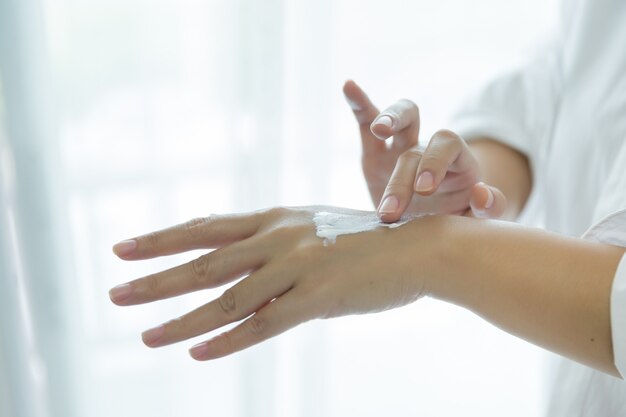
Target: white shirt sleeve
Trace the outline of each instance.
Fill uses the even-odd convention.
[[[555,42],[544,49],[525,65],[503,74],[469,96],[450,120],[448,127],[469,142],[482,137],[488,137],[503,143],[525,154],[528,158],[534,184],[531,194],[519,220],[521,223],[534,222],[541,217],[540,189],[546,175],[543,168],[553,131],[562,92],[561,43]]]
[[[613,283],[611,298],[611,321],[614,357],[615,366],[623,378],[626,374],[626,254],[620,262]]]
[[[626,377],[626,253],[619,262],[612,285],[610,301],[611,324],[613,348],[614,360],[615,365],[622,377]],[[610,215],[589,229],[582,237],[587,239],[619,246],[626,247],[626,210],[621,210]]]
[[[483,137],[488,137],[503,142],[528,156],[532,163],[535,163],[543,143],[551,137],[562,89],[561,64],[561,48],[555,44],[542,50],[527,64],[501,75],[468,97],[451,119],[450,128],[468,141]]]

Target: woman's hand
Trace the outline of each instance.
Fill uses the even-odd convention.
[[[397,221],[403,213],[424,213],[457,214],[481,217],[498,218],[505,212],[506,199],[500,190],[480,182],[480,167],[466,142],[453,132],[444,130],[436,132],[426,148],[418,146],[419,126],[419,112],[417,106],[409,100],[400,100],[380,113],[360,87],[351,80],[344,85],[344,93],[360,126],[363,152],[362,163],[364,175],[373,201],[382,220],[388,222]],[[392,135],[393,140],[389,147],[384,141]]]
[[[324,241],[316,236],[312,217],[316,211],[338,211],[355,215],[369,213],[325,207],[271,209],[248,214],[211,216],[119,243],[113,248],[116,254],[126,260],[146,259],[201,248],[218,248],[189,263],[115,287],[110,292],[111,301],[119,305],[146,303],[203,289],[218,287],[248,275],[225,291],[220,297],[180,317],[142,333],[147,346],[157,347],[181,341],[219,329],[228,324],[242,321],[236,327],[191,348],[191,356],[199,361],[218,358],[254,345],[311,319],[380,311],[404,305],[426,295],[465,307],[503,329],[526,340],[607,373],[618,376],[613,359],[610,312],[611,288],[617,267],[624,254],[624,248],[565,236],[503,222],[478,220],[459,216],[422,216],[396,229],[377,228],[368,232],[339,236],[335,244],[325,246]]]
[[[197,361],[218,358],[254,345],[311,319],[380,311],[404,305],[422,297],[426,291],[425,281],[416,278],[416,270],[426,270],[425,266],[416,269],[415,254],[428,256],[432,244],[419,247],[414,237],[402,231],[411,224],[395,229],[378,228],[369,232],[340,236],[335,244],[326,246],[318,236],[312,218],[317,210],[362,215],[366,212],[328,207],[307,207],[303,208],[276,208],[247,214],[217,215],[193,220],[187,223],[115,244],[114,252],[124,260],[139,260],[204,248],[218,248],[189,263],[115,287],[110,292],[111,301],[119,305],[131,305],[155,301],[203,289],[219,287],[250,274],[245,278],[229,288],[218,298],[186,314],[143,333],[142,337],[145,344],[151,347],[158,347],[181,341],[219,329],[228,324],[244,320],[238,326],[191,348],[190,353]]]

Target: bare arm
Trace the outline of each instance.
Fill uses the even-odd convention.
[[[610,374],[619,376],[614,364],[610,319],[610,298],[612,282],[624,248],[577,239],[503,222],[467,219],[462,217],[447,216],[433,219],[436,229],[444,238],[437,240],[444,245],[437,250],[439,254],[432,278],[427,285],[432,296],[466,307],[501,328],[526,340]]]

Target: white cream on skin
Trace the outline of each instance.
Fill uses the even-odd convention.
[[[316,235],[324,240],[324,244],[335,243],[337,236],[358,233],[372,230],[378,227],[397,228],[407,223],[415,217],[404,217],[397,222],[393,223],[383,223],[377,216],[375,212],[361,213],[357,214],[335,213],[322,211],[315,213],[313,220],[316,226]]]

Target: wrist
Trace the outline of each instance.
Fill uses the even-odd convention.
[[[425,252],[427,257],[420,258],[426,266],[423,277],[425,289],[430,297],[466,307],[476,302],[480,294],[480,287],[475,280],[476,274],[472,273],[481,260],[476,257],[489,252],[480,250],[482,235],[475,232],[479,222],[487,221],[483,220],[451,215],[429,216],[425,225],[426,235],[425,244],[430,248]]]
[[[403,257],[406,274],[418,285],[422,288],[422,295],[451,301],[448,296],[452,290],[449,278],[453,273],[454,266],[457,249],[455,234],[458,234],[459,219],[464,220],[461,216],[445,215],[429,215],[416,219],[407,225],[399,229],[405,232],[406,238],[401,240]]]

